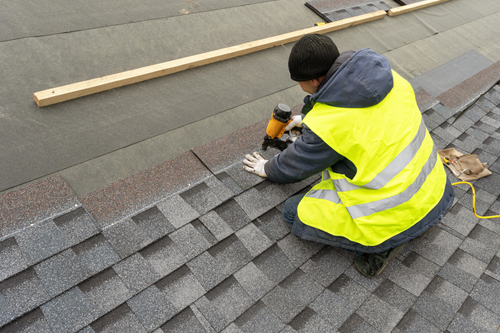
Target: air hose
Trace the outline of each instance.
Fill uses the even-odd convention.
[[[476,195],[475,194],[475,190],[472,184],[468,182],[463,181],[461,182],[456,182],[451,184],[454,186],[461,184],[466,184],[470,186],[472,190],[473,196],[472,204],[473,212],[477,218],[484,219],[499,218],[500,216],[500,215],[486,216],[481,216],[476,213],[475,204],[475,199]]]

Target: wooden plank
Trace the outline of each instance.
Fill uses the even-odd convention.
[[[304,29],[243,44],[204,53],[175,60],[127,71],[102,77],[36,92],[34,94],[34,100],[39,107],[50,105],[131,84],[151,79],[224,60],[296,41],[306,34],[317,33],[328,33],[382,18],[387,14],[382,10],[375,12],[366,14],[322,25]]]
[[[403,6],[394,8],[388,11],[388,16],[394,16],[406,13],[412,11],[424,8],[430,6],[445,2],[450,0],[427,0]]]

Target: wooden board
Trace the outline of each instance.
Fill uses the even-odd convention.
[[[347,28],[356,25],[383,18],[386,14],[384,10],[379,11],[322,25],[304,29],[235,46],[208,52],[175,60],[136,69],[76,83],[40,91],[34,93],[34,99],[37,105],[41,107],[77,98],[123,86],[159,77],[189,69],[251,53],[296,41],[306,34],[317,33],[327,33]]]
[[[388,16],[394,16],[406,13],[412,11],[416,10],[430,6],[445,2],[450,0],[425,0],[427,1],[423,1],[412,4],[394,8],[388,11]]]

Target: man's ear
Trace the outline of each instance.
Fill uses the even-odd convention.
[[[324,78],[324,76],[322,76],[322,77],[314,79],[311,80],[316,89],[318,88]]]

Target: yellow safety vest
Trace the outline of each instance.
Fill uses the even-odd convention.
[[[298,216],[303,223],[336,236],[342,236],[354,242],[367,246],[375,246],[413,226],[430,212],[440,201],[445,190],[446,175],[431,137],[424,123],[415,99],[413,89],[409,83],[393,71],[394,85],[392,90],[379,104],[365,108],[348,108],[334,107],[321,103],[316,103],[310,112],[304,117],[303,122],[330,147],[354,163],[357,169],[355,177],[351,180],[344,175],[335,173],[329,168],[323,172],[322,181],[311,189],[298,205]]]

